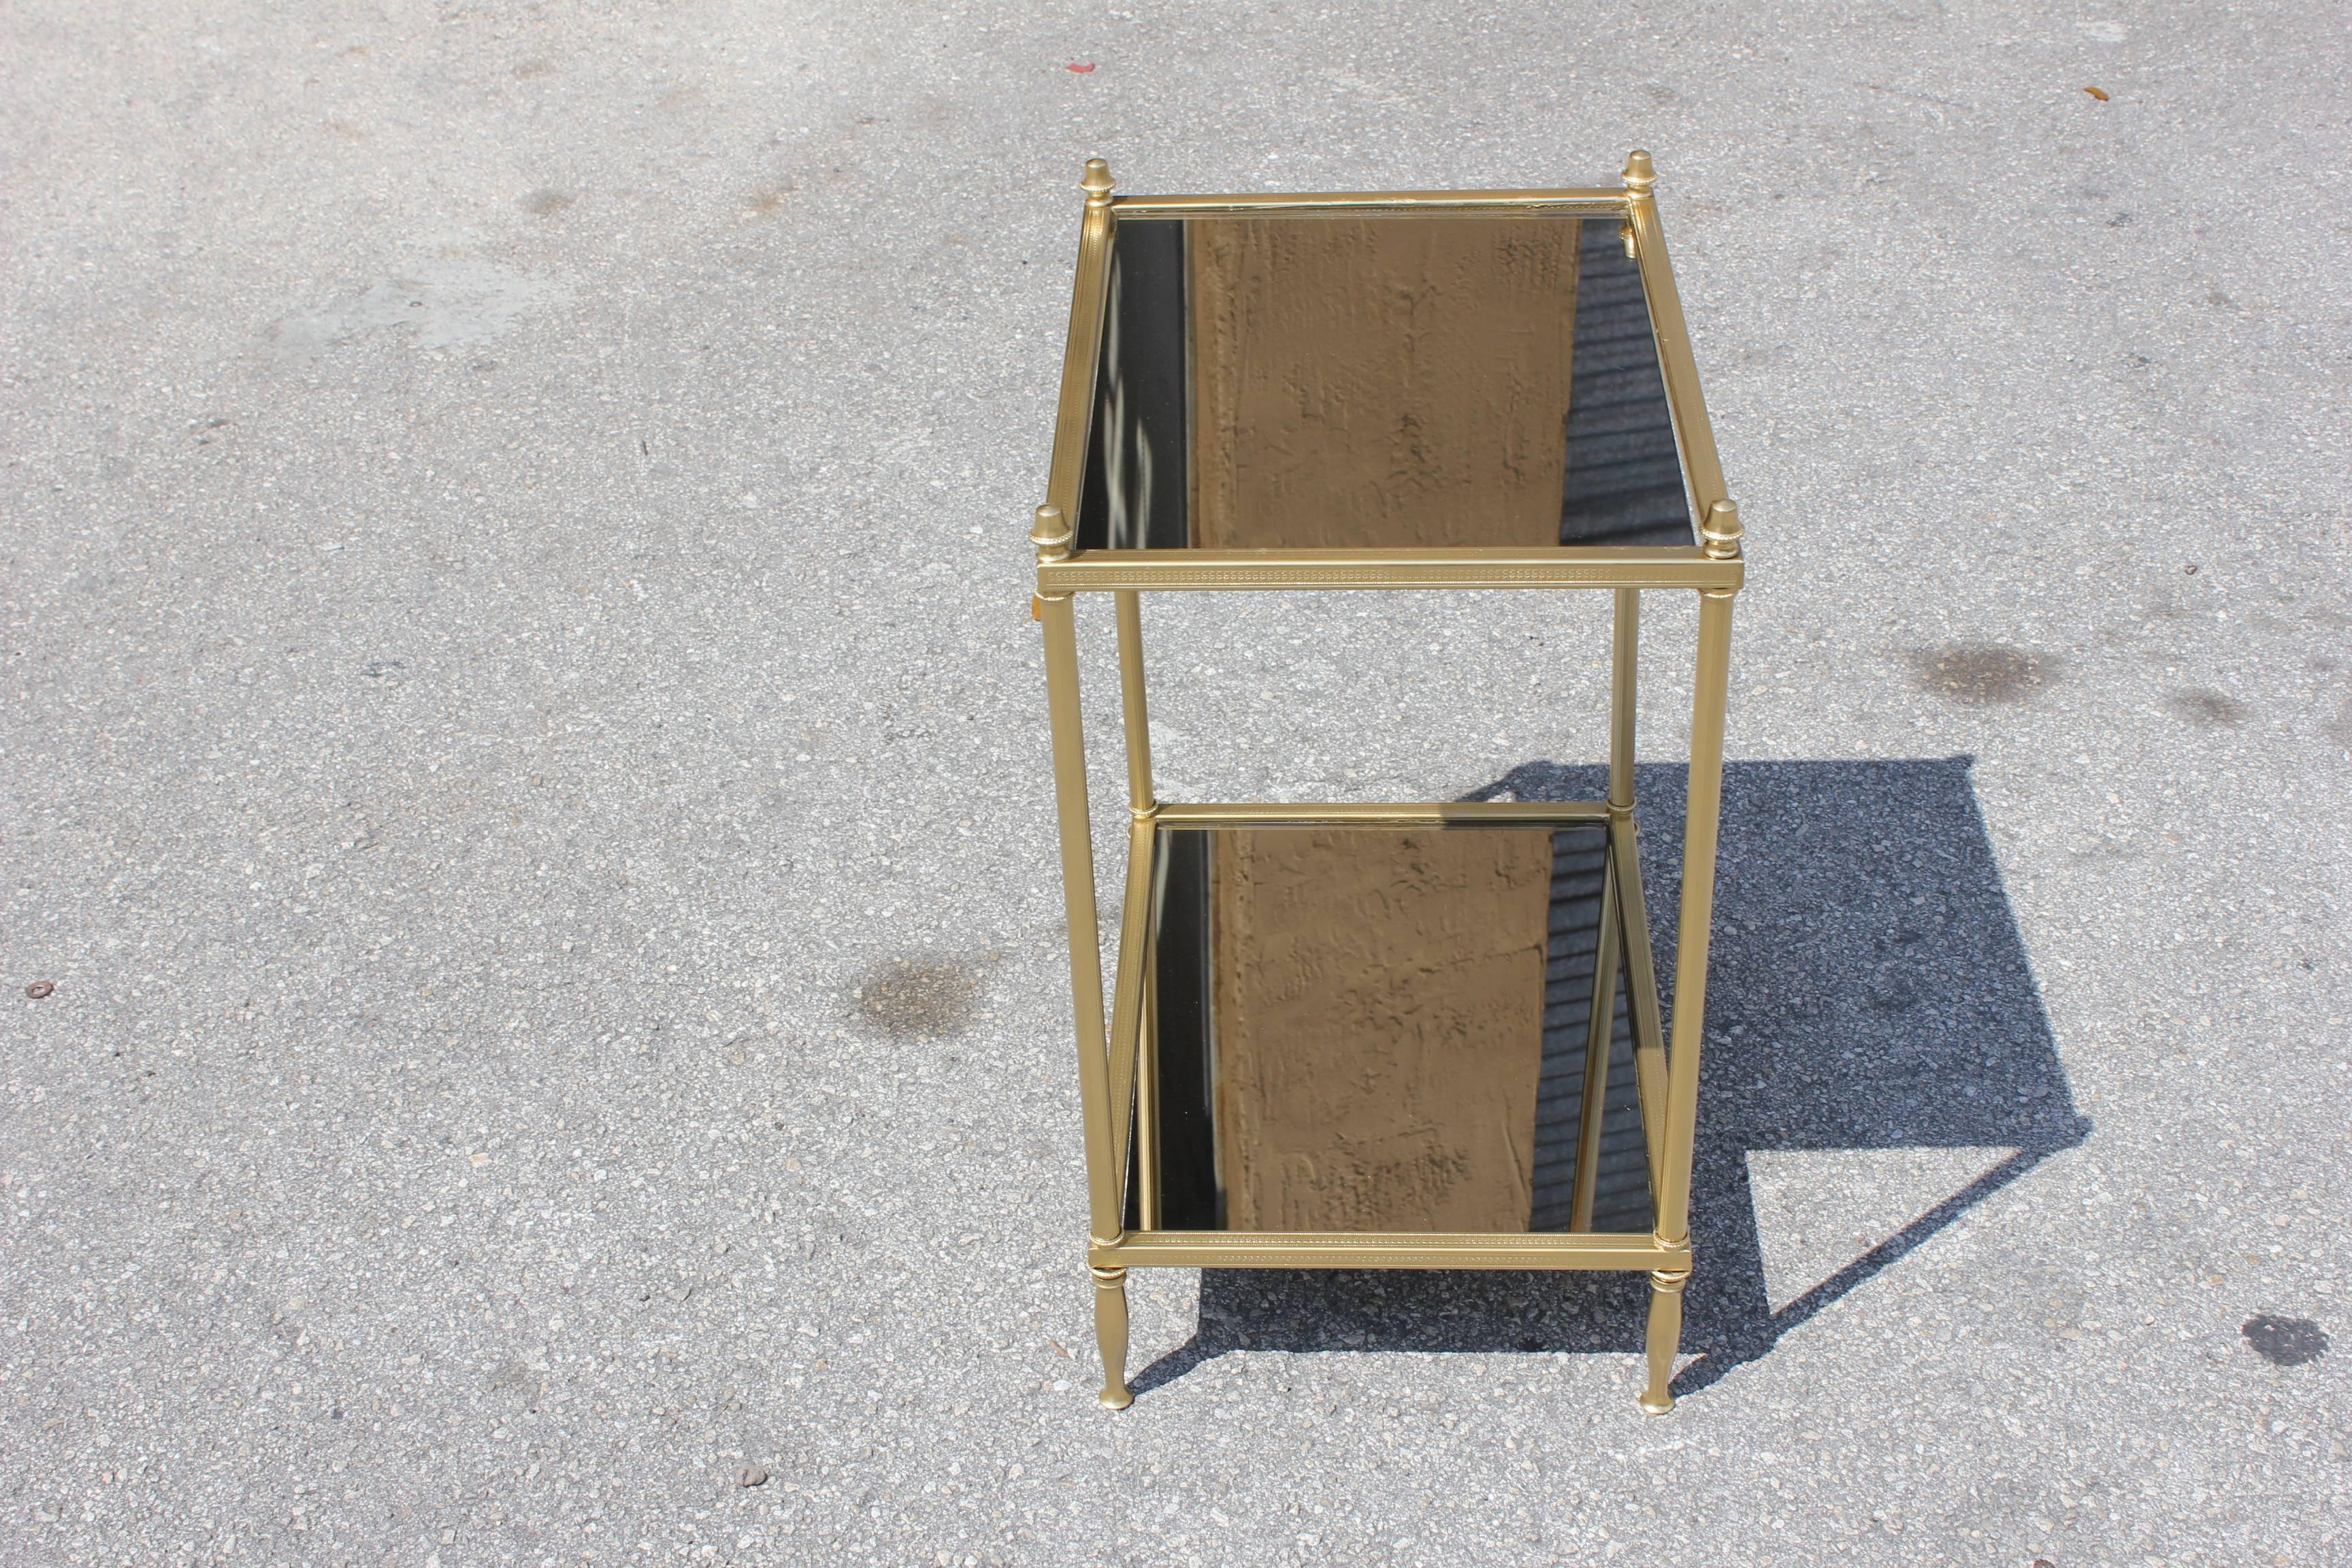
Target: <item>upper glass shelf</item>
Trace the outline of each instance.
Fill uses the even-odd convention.
[[[1381,549],[1695,544],[1683,473],[1642,280],[1612,220],[1412,216],[1276,217],[1121,218],[1114,229],[1106,319],[1075,544],[1086,549]]]

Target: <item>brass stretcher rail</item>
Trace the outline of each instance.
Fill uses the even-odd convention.
[[[1736,589],[1743,583],[1743,562],[1708,557],[1697,547],[1580,546],[1531,549],[1460,548],[1439,550],[1368,549],[1286,550],[1089,550],[1066,561],[1040,564],[1040,593],[1121,590],[1215,591],[1532,588]]]
[[[1688,1268],[1688,1244],[1670,1245],[1644,1234],[1581,1233],[1474,1234],[1181,1231],[1131,1232],[1118,1241],[1091,1247],[1088,1261],[1094,1267],[1266,1268],[1383,1268],[1495,1269],[1560,1268],[1625,1271]]]
[[[1119,196],[1112,200],[1116,216],[1129,218],[1256,217],[1278,215],[1286,217],[1438,216],[1442,217],[1629,218],[1629,196],[1623,189],[1595,188],[1538,191],[1275,194],[1232,195]]]
[[[1372,803],[1169,803],[1157,805],[1151,816],[1162,826],[1195,826],[1280,823],[1302,826],[1433,826],[1450,825],[1601,824],[1610,820],[1606,803],[1524,803],[1515,802]]]

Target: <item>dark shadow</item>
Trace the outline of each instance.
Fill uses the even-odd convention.
[[[1706,1388],[1947,1227],[1959,1215],[2089,1131],[2074,1108],[1973,793],[1968,758],[1847,763],[1738,763],[1727,769],[1692,1215],[1696,1268],[1686,1294],[1683,1350],[1697,1358],[1675,1381],[1677,1394]],[[1145,1392],[1230,1349],[1633,1352],[1642,1349],[1648,1286],[1639,1275],[1204,1269],[1196,1336],[1141,1372],[1132,1385]],[[2013,1153],[1777,1310],[1770,1306],[1746,1159],[1751,1152],[1988,1147]],[[1685,776],[1681,767],[1644,767],[1638,777],[1644,881],[1662,988],[1672,987]],[[1606,792],[1601,770],[1531,762],[1470,798],[1597,799]]]

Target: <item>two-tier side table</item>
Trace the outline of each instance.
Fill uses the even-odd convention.
[[[1717,834],[1733,596],[1743,583],[1742,529],[1721,477],[1657,216],[1651,158],[1633,152],[1615,189],[1120,197],[1103,162],[1090,161],[1048,489],[1034,525],[1075,1005],[1103,1405],[1128,1405],[1126,1272],[1132,1268],[1599,1269],[1650,1274],[1645,1410],[1667,1411],[1691,1255],[1688,1211]],[[1140,602],[1147,592],[1606,590],[1614,597],[1606,799],[1310,805],[1161,800],[1153,784]],[[1637,631],[1644,590],[1698,595],[1672,1026],[1662,1021],[1634,823]],[[1130,816],[1113,984],[1105,995],[1073,600],[1088,592],[1113,595]]]

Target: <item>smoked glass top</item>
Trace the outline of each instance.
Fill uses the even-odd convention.
[[[1569,1229],[1601,906],[1604,828],[1545,826],[1438,828],[1265,826],[1163,830],[1158,840],[1151,974],[1129,1186],[1129,1226],[1147,1229],[1315,1232],[1517,1233]],[[1651,1215],[1623,984],[1615,982],[1592,1230],[1644,1232]]]
[[[1695,540],[1643,289],[1612,219],[1433,217],[1123,218],[1115,229],[1108,309],[1076,539],[1079,549],[1273,549],[1692,544]]]

